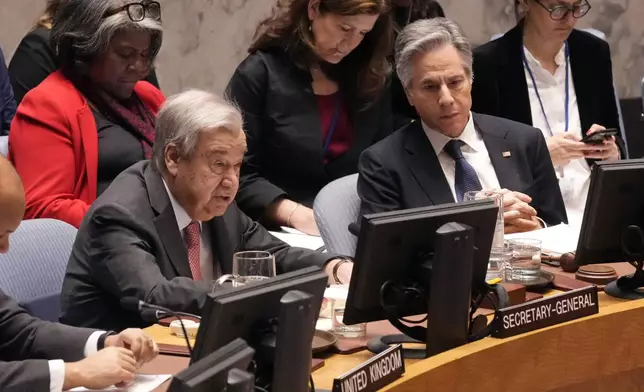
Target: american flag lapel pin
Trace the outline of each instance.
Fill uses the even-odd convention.
[[[503,154],[502,155],[504,158],[511,157],[511,152],[509,151],[505,151],[501,153]]]

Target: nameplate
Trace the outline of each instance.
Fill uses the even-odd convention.
[[[597,286],[589,286],[533,301],[505,308],[500,310],[499,326],[492,336],[500,338],[504,338],[554,325],[598,313],[599,309],[597,291]]]
[[[404,374],[405,370],[404,362],[402,354],[402,345],[398,344],[386,350],[370,359],[359,366],[348,372],[338,378],[334,379],[332,392],[367,392],[376,391],[391,383]]]

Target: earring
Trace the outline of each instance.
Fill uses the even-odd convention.
[[[310,24],[308,30],[310,32],[312,32],[312,24]]]

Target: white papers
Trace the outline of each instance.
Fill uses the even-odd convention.
[[[313,250],[317,250],[323,247],[324,243],[321,237],[317,236],[311,236],[303,233],[291,228],[282,227],[283,231],[279,232],[271,231],[270,233],[274,236],[290,245],[294,247],[299,247]]]
[[[580,232],[579,228],[564,224],[559,225],[524,233],[507,234],[504,238],[507,240],[514,239],[537,239],[542,241],[542,250],[563,254],[564,253],[576,251]]]
[[[118,388],[114,386],[100,390],[92,390],[80,387],[78,388],[71,389],[71,391],[80,392],[99,392],[103,391],[118,392],[150,392],[159,386],[171,377],[171,375],[156,375],[136,374],[134,382],[130,386],[123,388]]]

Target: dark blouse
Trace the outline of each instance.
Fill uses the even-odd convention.
[[[354,138],[354,134],[348,110],[339,93],[335,93],[330,95],[316,95],[319,111],[322,134],[322,142],[324,146],[329,136],[329,132],[333,132],[327,149],[324,156],[324,163],[326,164],[347,152]],[[332,131],[333,121],[337,111],[337,118],[335,123],[335,127]]]
[[[96,122],[98,135],[98,161],[97,184],[97,197],[104,192],[115,178],[123,171],[135,163],[145,159],[142,145],[140,139],[120,126],[112,122],[96,110],[92,110]]]

